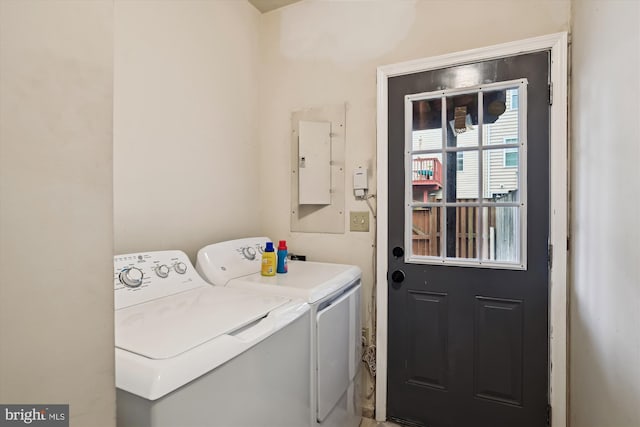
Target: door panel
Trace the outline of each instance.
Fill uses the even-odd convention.
[[[522,351],[523,335],[522,301],[497,299],[495,298],[477,297],[475,303],[474,370],[475,374],[474,383],[475,396],[501,403],[507,403],[522,406],[522,385],[523,355]]]
[[[415,320],[407,325],[409,331],[408,352],[407,381],[418,386],[432,387],[443,390],[447,389],[448,333],[448,312],[446,295],[426,292],[409,291],[408,317]]]
[[[463,427],[545,427],[548,398],[548,274],[547,254],[549,221],[549,120],[548,89],[549,52],[545,51],[392,78],[388,82],[389,163],[388,248],[389,281],[388,368],[387,413],[389,418],[417,425]],[[468,141],[457,137],[455,133],[463,123],[455,121],[454,111],[443,113],[447,129],[443,129],[433,111],[441,104],[460,102],[457,94],[442,96],[447,99],[424,105],[419,103],[405,116],[405,96],[456,89],[457,85],[472,86],[511,81],[524,78],[527,83],[526,96],[519,98],[519,92],[496,91],[486,93],[513,108],[526,109],[526,135],[515,135],[526,140],[526,145],[519,145],[507,135],[501,135],[495,121],[500,109],[486,109],[497,114],[490,125],[481,126],[482,111],[470,119]],[[485,260],[511,261],[521,254],[513,229],[521,220],[517,210],[524,209],[526,264],[519,269],[504,269],[425,263],[418,264],[392,254],[393,247],[402,247],[406,252],[432,257],[475,258],[478,264]],[[406,160],[406,117],[419,127],[432,129],[410,142],[415,150],[425,150]],[[476,193],[463,192],[463,170],[492,180],[476,187]],[[527,179],[495,196],[509,173],[525,173]],[[461,199],[479,203],[478,194],[493,201],[486,206],[460,206]],[[412,229],[411,249],[405,247],[405,226]],[[405,273],[404,281],[392,281],[395,270]],[[411,167],[412,183],[405,183],[405,167]],[[433,150],[444,145],[445,158],[438,157]],[[468,103],[470,111],[479,110],[478,104]],[[434,181],[439,172],[444,188]],[[407,191],[411,193],[408,206],[405,197]],[[525,189],[517,186],[526,181]]]

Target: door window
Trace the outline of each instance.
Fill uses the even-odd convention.
[[[461,89],[412,94],[405,97],[406,150],[405,155],[405,247],[409,248],[405,261],[411,263],[460,265],[514,269],[526,269],[526,183],[526,102],[518,102],[526,99],[527,79],[521,79]]]

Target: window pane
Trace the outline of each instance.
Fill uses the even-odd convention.
[[[479,177],[478,168],[478,151],[465,151],[463,152],[451,152],[447,153],[447,202],[478,202]],[[461,157],[462,162],[458,161]],[[459,166],[463,166],[462,170]]]
[[[427,150],[440,149],[442,142],[442,129],[429,129],[427,130],[423,130],[413,131],[412,135],[413,141],[413,145],[412,150],[416,151],[419,150]]]
[[[459,95],[447,98],[447,147],[465,147],[478,145],[478,93],[467,94]]]
[[[487,250],[483,250],[483,258],[487,260],[491,260],[499,262],[519,262],[520,254],[520,217],[519,219],[520,208],[516,207],[489,207],[485,208],[486,236],[483,245]]]
[[[517,95],[517,88],[503,90],[484,92],[483,97],[484,108],[483,111],[483,145],[492,145],[516,142],[519,140],[519,124],[520,120],[518,108],[508,108],[514,101],[511,95],[515,92]]]
[[[442,103],[440,98],[436,99],[413,101],[413,115],[412,150],[421,150],[442,149]]]
[[[412,255],[421,256],[441,256],[440,249],[441,246],[440,239],[441,217],[442,207],[429,207],[427,208],[413,208],[412,227]]]
[[[446,249],[447,257],[452,258],[477,258],[477,240],[478,218],[479,209],[476,207],[447,207],[447,220]]]
[[[508,148],[506,149],[492,149],[483,151],[483,196],[485,201],[500,202],[515,202],[519,201],[519,166],[518,162],[519,148]]]
[[[412,200],[415,202],[434,202],[442,200],[442,154],[438,154],[420,155],[412,155],[412,190],[413,196]]]

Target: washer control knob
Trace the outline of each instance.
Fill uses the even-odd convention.
[[[178,262],[174,264],[174,269],[177,273],[182,274],[186,273],[187,269],[187,267],[185,263],[181,262]]]
[[[255,259],[256,255],[256,252],[254,248],[250,247],[246,247],[242,248],[242,253],[245,258],[245,259],[250,260],[250,261]]]
[[[155,271],[158,277],[163,278],[164,278],[168,277],[170,270],[168,266],[164,264],[155,268]]]
[[[142,283],[144,277],[143,272],[139,269],[135,267],[130,267],[124,269],[120,272],[119,277],[120,282],[126,286],[131,288],[135,288],[139,287]]]

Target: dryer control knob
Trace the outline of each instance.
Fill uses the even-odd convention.
[[[164,278],[168,277],[170,270],[168,266],[164,264],[155,268],[155,271],[158,277],[163,278]]]
[[[126,286],[131,288],[135,288],[139,287],[142,283],[144,277],[143,272],[139,269],[135,267],[131,267],[122,270],[119,275],[120,282]]]
[[[182,274],[186,273],[187,269],[187,267],[185,263],[181,262],[178,262],[174,264],[174,269],[177,273]]]

